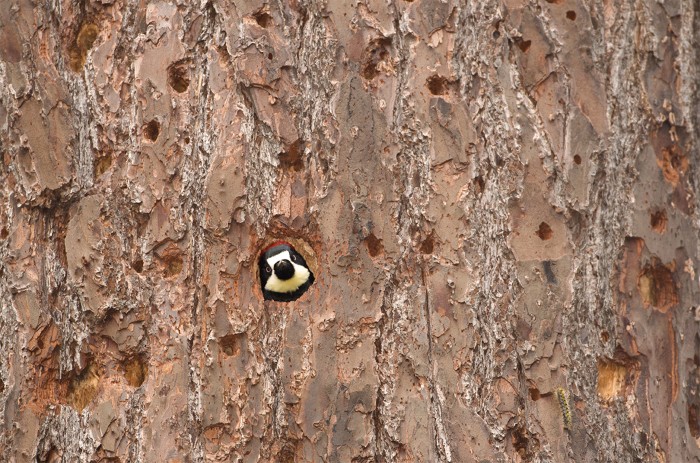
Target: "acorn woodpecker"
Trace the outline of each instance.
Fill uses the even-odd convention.
[[[273,243],[262,250],[259,260],[259,269],[261,286],[264,299],[286,302],[294,301],[303,295],[314,281],[314,276],[303,257],[296,251],[292,245],[284,241],[279,241]]]

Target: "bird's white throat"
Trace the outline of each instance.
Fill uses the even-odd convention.
[[[307,282],[310,276],[309,270],[303,266],[297,264],[292,261],[288,251],[285,251],[267,259],[268,266],[273,269],[275,264],[280,261],[286,259],[290,261],[294,268],[294,275],[289,280],[282,280],[277,277],[273,270],[273,274],[270,276],[265,285],[265,290],[281,293],[287,293],[296,291],[300,287]]]

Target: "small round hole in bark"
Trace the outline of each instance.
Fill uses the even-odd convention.
[[[365,240],[368,249],[368,253],[369,253],[371,257],[375,257],[383,252],[383,245],[381,240],[377,238],[374,234],[369,234]]]
[[[98,35],[99,31],[98,27],[94,24],[89,23],[82,26],[76,37],[74,42],[68,47],[68,63],[70,68],[75,72],[81,72],[82,69],[85,63],[88,50],[92,47]]]
[[[290,170],[299,171],[303,169],[304,165],[303,152],[304,154],[304,144],[302,140],[298,139],[287,147],[286,151],[279,154],[280,166],[286,170]]]
[[[500,33],[497,29],[496,31],[494,31],[492,35],[494,39],[496,39],[500,38]]]
[[[151,141],[156,141],[159,135],[160,129],[160,123],[154,119],[147,123],[143,130],[144,136],[147,139]]]
[[[447,93],[448,89],[448,80],[444,77],[437,75],[433,75],[427,79],[426,84],[431,94],[436,95],[443,95]]]
[[[575,21],[577,16],[575,11],[571,10],[570,10],[566,12],[566,17],[570,20]]]
[[[68,403],[76,410],[80,412],[96,397],[99,387],[101,377],[98,366],[90,362],[83,371],[73,377],[68,386]]]
[[[137,273],[141,273],[143,270],[144,263],[142,259],[137,259],[132,263],[132,267]]]
[[[105,173],[108,170],[112,163],[112,157],[109,153],[103,156],[96,159],[94,166],[94,171],[95,177],[98,177]]]
[[[148,367],[144,359],[138,356],[136,356],[127,360],[123,365],[124,371],[124,377],[129,385],[136,388],[140,387],[144,382],[148,373]]]
[[[689,430],[693,438],[697,439],[700,435],[700,407],[698,404],[690,403],[688,405],[688,418]]]
[[[433,234],[431,233],[421,244],[420,249],[421,253],[426,254],[432,254],[434,250],[434,243],[435,245]]]
[[[0,239],[5,239],[9,236],[9,232],[7,228],[3,227],[1,231],[0,229]]]
[[[524,53],[528,51],[531,45],[531,40],[528,40],[516,39],[516,43],[517,45],[520,49]]]
[[[259,25],[264,28],[267,28],[273,25],[273,19],[271,15],[264,11],[257,11],[253,16],[257,23]]]
[[[188,66],[187,61],[181,60],[171,64],[168,68],[168,83],[176,92],[181,93],[185,92],[188,89],[190,82],[188,75]]]
[[[642,271],[638,279],[638,288],[642,299],[645,305],[651,305],[660,312],[665,313],[678,304],[679,298],[672,272],[669,268],[659,261],[655,260],[651,263],[646,265]]]
[[[165,267],[164,270],[164,274],[166,278],[173,277],[180,274],[183,268],[183,260],[181,256],[177,255],[167,256],[164,260]]]
[[[37,455],[36,461],[43,463],[60,463],[62,460],[63,452],[58,450],[55,446],[51,445],[49,449],[44,451]]]
[[[580,165],[582,161],[582,159],[580,155],[576,154],[573,159],[575,164]]]
[[[530,398],[534,401],[536,401],[540,399],[541,398],[541,394],[538,388],[534,387],[530,387],[532,388],[529,388],[529,392]]]
[[[367,80],[372,80],[380,74],[379,64],[386,61],[390,54],[391,38],[386,37],[382,37],[371,41],[363,52],[362,67],[362,76]]]
[[[219,343],[224,354],[228,356],[232,356],[239,355],[245,342],[244,335],[242,334],[229,334],[219,338]]]
[[[485,183],[484,179],[480,176],[476,176],[472,181],[475,190],[478,195],[482,194],[485,188]]]
[[[609,339],[609,333],[606,331],[602,331],[600,335],[601,336],[601,340],[605,343],[607,343]]]
[[[268,53],[267,58],[269,59],[267,60],[271,60],[273,59],[273,55],[272,53]]]
[[[650,219],[650,224],[653,230],[662,235],[665,231],[667,226],[667,222],[668,222],[666,213],[664,209],[660,209],[652,213]]]
[[[614,358],[598,358],[597,392],[600,399],[604,402],[608,402],[616,398],[629,396],[635,389],[636,383],[639,376],[639,362],[623,353],[617,353]]]
[[[553,232],[550,226],[545,222],[541,222],[538,229],[536,233],[538,237],[542,240],[548,240],[552,238],[553,234]]]
[[[81,29],[76,39],[76,45],[82,50],[86,51],[90,49],[94,43],[98,35],[99,31],[98,27],[94,24],[85,24]]]

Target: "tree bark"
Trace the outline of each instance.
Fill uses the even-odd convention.
[[[523,0],[259,1],[8,0],[0,9],[0,112],[2,159],[0,205],[0,451],[8,462],[510,462],[700,462],[700,322],[698,181],[700,122],[700,5],[696,0],[632,1]],[[259,251],[275,239],[287,239],[307,258],[317,281],[303,297],[293,303],[264,302],[256,273]]]

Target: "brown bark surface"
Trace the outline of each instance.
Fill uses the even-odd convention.
[[[525,0],[257,1],[2,0],[0,20],[0,460],[11,462],[700,462],[700,322],[698,181],[700,121],[700,4],[693,0]],[[309,261],[317,282],[295,303],[264,302],[257,278],[257,256],[266,244],[281,237],[292,242]]]

